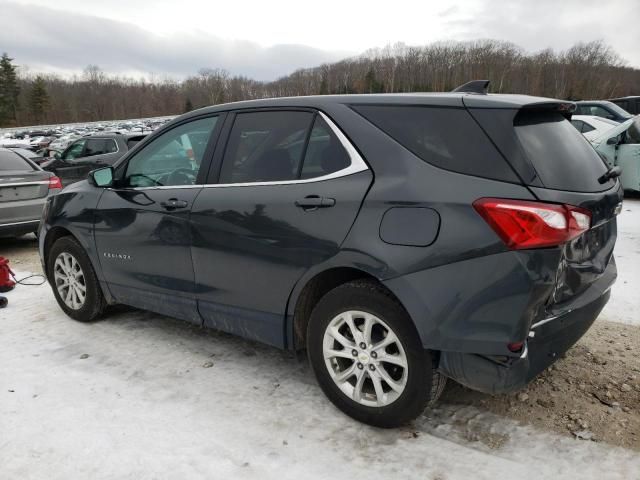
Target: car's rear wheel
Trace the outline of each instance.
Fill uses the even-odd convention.
[[[71,237],[62,237],[55,242],[49,251],[47,271],[49,280],[53,288],[54,295],[58,303],[65,313],[72,318],[81,321],[93,321],[101,314],[104,307],[104,298],[94,270],[87,255],[79,243]]]
[[[445,381],[434,368],[431,354],[423,348],[414,327],[404,309],[385,289],[373,282],[359,280],[342,285],[327,293],[319,302],[312,312],[307,337],[307,345],[310,361],[320,385],[324,392],[337,407],[357,420],[379,427],[395,427],[411,421],[423,412],[424,408],[441,393]]]

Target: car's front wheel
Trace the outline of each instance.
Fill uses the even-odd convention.
[[[81,245],[72,237],[67,236],[59,239],[54,243],[49,252],[47,269],[48,277],[53,289],[54,295],[59,305],[67,315],[76,320],[85,322],[94,320],[101,314],[104,307],[104,298],[97,277],[88,257]]]
[[[312,313],[307,336],[307,345],[310,362],[321,387],[330,400],[340,409],[357,420],[379,427],[396,427],[412,420],[422,413],[425,407],[440,395],[445,380],[434,368],[431,354],[423,348],[414,327],[404,309],[384,288],[370,281],[353,281],[338,287],[326,294],[319,302]]]

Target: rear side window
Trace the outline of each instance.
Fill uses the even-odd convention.
[[[281,111],[255,112],[237,114],[226,148],[220,182],[225,184],[292,180],[297,179],[300,168],[307,136],[314,117],[311,112]]]
[[[323,176],[336,172],[348,167],[350,163],[349,155],[324,119],[318,115],[315,120],[313,128],[310,135],[302,168],[300,178],[305,179]]]
[[[106,145],[106,139],[88,139],[86,143],[84,155],[86,157],[90,156],[99,155],[105,153]]]
[[[353,109],[424,161],[441,168],[459,173],[517,183],[518,179],[510,167],[466,110],[459,108],[425,107],[419,106],[355,105]]]
[[[595,128],[588,124],[580,120],[571,120],[572,125],[580,132],[582,133],[586,133],[595,130]]]
[[[516,135],[525,154],[533,166],[545,187],[552,189],[581,192],[593,192],[602,191],[611,187],[612,183],[600,184],[598,180],[607,170],[607,166],[589,143],[571,124],[565,117],[558,113],[536,112],[529,112],[525,110],[517,114],[514,121]]]
[[[0,171],[33,171],[34,169],[30,163],[15,153],[10,151],[4,151],[0,150]]]

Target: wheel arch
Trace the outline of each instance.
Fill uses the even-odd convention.
[[[291,295],[288,303],[285,327],[285,337],[288,348],[292,350],[299,350],[305,348],[306,334],[311,313],[320,298],[333,289],[341,285],[357,279],[366,279],[375,283],[388,292],[402,305],[400,301],[394,293],[390,291],[374,273],[361,268],[346,266],[332,266],[310,274],[298,282]]]
[[[48,229],[44,237],[42,245],[43,267],[45,270],[45,275],[48,279],[48,270],[49,253],[51,248],[58,239],[69,236],[74,239],[85,251],[98,280],[102,288],[103,294],[108,303],[113,303],[114,300],[104,280],[99,260],[96,256],[95,249],[92,244],[92,235],[88,238],[79,234],[65,225],[55,225]]]
[[[47,231],[44,238],[43,251],[43,266],[46,270],[48,267],[48,258],[51,248],[56,241],[61,238],[67,236],[72,236],[77,242],[78,239],[71,231],[64,227],[60,226],[54,226]],[[49,273],[45,271],[45,275]]]

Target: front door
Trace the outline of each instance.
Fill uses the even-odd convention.
[[[217,130],[219,116],[207,116],[182,123],[162,133],[126,160],[119,172],[116,188],[107,189],[101,197],[96,211],[95,226],[95,239],[103,274],[111,292],[118,302],[200,323],[194,296],[194,280],[190,249],[192,240],[189,217],[194,201],[201,189],[201,175],[204,175]]]
[[[192,252],[199,309],[206,325],[277,346],[284,345],[284,324],[287,301],[295,284],[308,269],[335,256],[353,223],[373,176],[361,158],[338,129],[319,113],[308,111],[280,111],[241,112],[235,115],[224,152],[216,152],[216,159],[223,159],[218,183],[206,186],[196,199],[191,216],[194,237]]]

